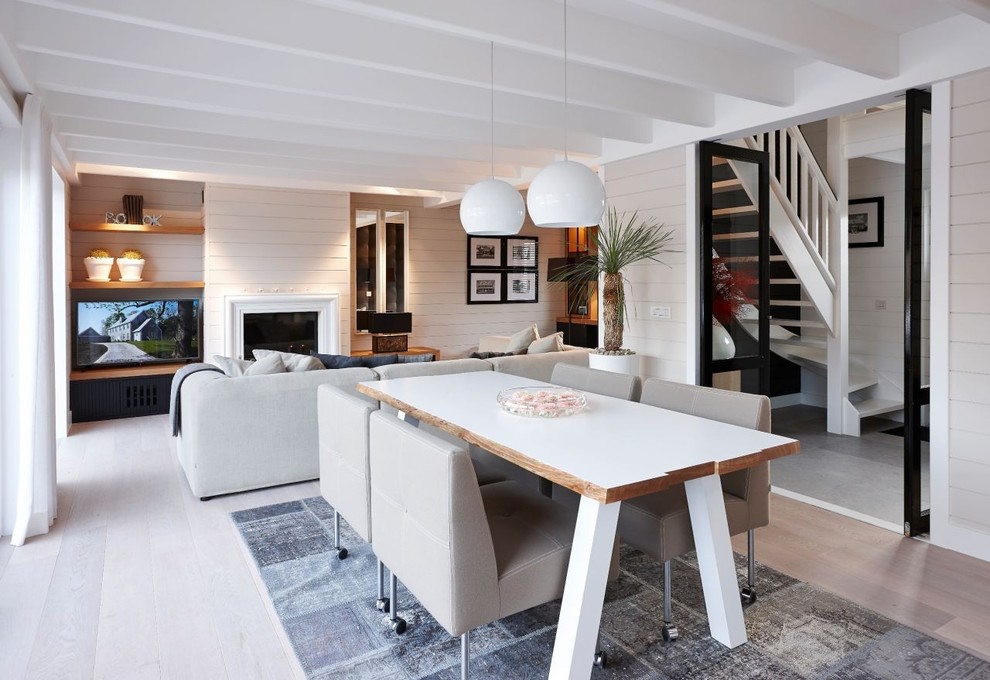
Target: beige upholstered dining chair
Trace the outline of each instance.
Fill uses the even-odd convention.
[[[553,384],[626,400],[639,400],[641,389],[641,381],[639,377],[625,374],[617,373],[562,363],[558,363],[554,368],[550,380]]]
[[[694,542],[684,486],[682,484],[661,492],[623,502],[618,523],[618,533],[624,542],[652,556],[664,564],[664,621],[662,632],[665,640],[675,640],[679,634],[672,621],[671,602],[671,559],[694,549]],[[646,404],[766,432],[770,431],[771,408],[769,399],[765,396],[676,383],[653,378],[645,381],[640,402]],[[730,535],[748,532],[748,585],[742,589],[742,601],[747,605],[757,599],[754,587],[755,541],[754,530],[769,524],[769,465],[765,462],[753,467],[722,475],[721,479]]]
[[[451,635],[461,635],[462,678],[468,677],[470,630],[562,596],[576,518],[574,512],[512,481],[479,486],[468,451],[381,412],[371,414],[371,455],[372,521],[375,528],[373,546],[377,554],[418,600]]]

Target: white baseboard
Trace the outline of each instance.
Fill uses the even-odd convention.
[[[877,518],[815,498],[777,487],[772,485],[770,492],[842,515],[898,534],[903,534],[903,528],[895,523]]]
[[[800,405],[804,403],[801,393],[794,393],[786,395],[780,395],[775,397],[771,397],[771,408],[773,409],[791,406]]]

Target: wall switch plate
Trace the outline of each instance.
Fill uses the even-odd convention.
[[[887,299],[875,299],[875,310],[887,310]]]
[[[654,319],[671,319],[671,308],[662,306],[652,306],[650,309],[650,317]]]

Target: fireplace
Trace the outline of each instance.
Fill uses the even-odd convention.
[[[225,330],[226,355],[241,358],[251,358],[254,349],[269,349],[306,354],[313,350],[323,353],[339,353],[339,307],[337,295],[257,295],[253,296],[225,296],[226,315]]]

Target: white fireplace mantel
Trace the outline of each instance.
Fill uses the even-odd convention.
[[[322,353],[340,354],[339,313],[339,294],[270,294],[268,295],[241,295],[224,297],[226,313],[224,331],[226,356],[242,358],[244,344],[243,329],[244,314],[283,312],[317,312],[318,343],[317,350]]]

